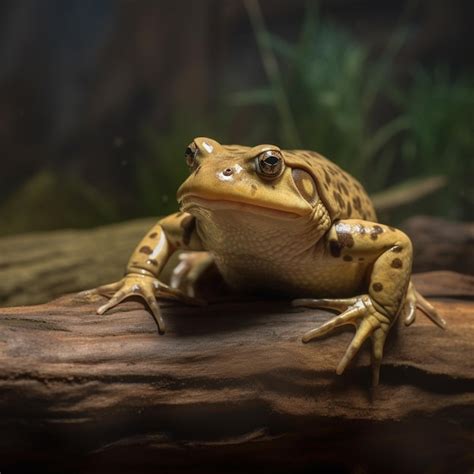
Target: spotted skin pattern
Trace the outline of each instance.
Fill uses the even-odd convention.
[[[385,341],[390,329],[401,313],[407,325],[414,322],[417,307],[442,328],[445,324],[434,308],[418,293],[410,281],[412,261],[412,246],[409,238],[400,230],[378,223],[371,201],[360,183],[336,165],[317,153],[303,150],[282,150],[273,144],[250,147],[235,145],[224,146],[209,138],[198,137],[188,146],[185,156],[191,173],[176,194],[182,211],[161,219],[146,235],[132,254],[124,278],[117,282],[98,288],[100,292],[111,299],[97,310],[101,314],[131,295],[141,295],[150,308],[161,333],[165,328],[158,301],[163,298],[172,298],[192,304],[200,303],[194,298],[193,286],[209,265],[214,263],[228,286],[240,292],[264,291],[299,298],[293,301],[294,306],[330,309],[340,313],[320,326],[303,335],[303,343],[327,334],[335,328],[348,324],[356,326],[356,333],[337,367],[337,373],[341,374],[368,338],[372,340],[372,382],[377,385]],[[159,281],[161,270],[174,252],[180,250],[193,251],[182,254],[169,286]]]

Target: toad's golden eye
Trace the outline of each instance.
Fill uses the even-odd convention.
[[[197,155],[198,150],[195,144],[191,143],[186,149],[184,156],[185,156],[185,160],[187,165],[190,169],[191,171],[195,169],[196,168],[198,164]]]
[[[283,170],[284,166],[283,158],[280,152],[276,150],[270,150],[260,154],[257,158],[257,171],[259,175],[265,178],[272,179],[276,178],[280,176]]]

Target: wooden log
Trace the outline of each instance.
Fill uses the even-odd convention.
[[[303,346],[300,335],[331,317],[329,312],[292,308],[288,301],[233,301],[197,308],[168,303],[162,306],[168,329],[166,335],[158,336],[153,320],[140,301],[130,299],[101,317],[94,311],[104,299],[92,292],[68,295],[44,305],[0,309],[0,472],[251,472],[452,473],[471,472],[474,462],[474,301],[474,278],[446,272],[416,276],[416,282],[448,321],[448,330],[440,330],[419,313],[413,327],[396,326],[388,338],[379,387],[370,391],[369,355],[366,347],[345,375],[338,377],[334,370],[352,335],[351,329]],[[459,298],[459,287],[466,298]]]

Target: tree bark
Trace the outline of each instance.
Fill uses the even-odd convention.
[[[68,295],[44,305],[0,309],[0,471],[5,472],[248,472],[252,470],[270,472],[445,473],[470,472],[474,464],[474,366],[474,278],[447,272],[418,275],[414,280],[448,321],[448,329],[440,330],[419,313],[415,324],[408,329],[400,322],[389,335],[378,388],[370,390],[369,352],[366,346],[353,365],[340,377],[335,374],[336,366],[353,334],[351,329],[303,346],[300,335],[331,317],[327,311],[293,309],[287,301],[234,301],[217,303],[201,308],[168,303],[162,304],[168,332],[160,337],[150,315],[139,300],[128,300],[101,317],[94,311],[104,299],[93,292]]]

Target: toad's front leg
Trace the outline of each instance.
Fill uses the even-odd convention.
[[[410,298],[407,299],[407,293],[410,283],[412,260],[412,246],[408,237],[402,232],[391,227],[360,220],[345,220],[337,223],[329,231],[326,242],[328,254],[349,261],[357,262],[362,259],[367,262],[372,262],[367,279],[367,292],[356,297],[344,299],[299,299],[292,303],[297,306],[301,306],[332,309],[342,313],[303,336],[303,342],[307,342],[315,338],[327,334],[337,327],[351,323],[356,326],[356,333],[337,368],[337,373],[341,374],[360,349],[365,340],[371,336],[372,342],[372,385],[378,385],[380,368],[385,341],[390,328],[403,308],[410,318],[414,310],[413,291],[409,292]],[[434,319],[439,318],[435,313]]]
[[[102,314],[128,297],[136,295],[141,297],[145,300],[151,311],[160,333],[164,333],[165,326],[158,303],[156,298],[175,299],[196,305],[197,300],[188,296],[178,289],[169,287],[158,279],[160,273],[169,258],[177,249],[202,250],[202,245],[195,229],[195,218],[188,213],[175,213],[161,220],[149,231],[139,244],[133,253],[128,263],[125,276],[117,282],[102,286],[97,289],[98,293],[111,298],[108,302],[96,310],[98,314]]]

